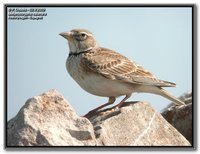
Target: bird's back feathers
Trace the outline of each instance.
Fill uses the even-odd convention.
[[[176,84],[170,82],[156,79],[156,77],[151,73],[135,63],[135,62],[130,61],[129,59],[122,55],[109,49],[99,47],[97,48],[92,50],[92,52],[88,52],[84,54],[83,53],[83,57],[80,63],[95,73],[97,73],[105,77],[106,78],[114,80],[118,80],[122,82],[135,83],[133,84],[151,85],[161,87],[174,87],[175,85]]]

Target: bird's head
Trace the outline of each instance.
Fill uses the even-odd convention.
[[[83,29],[74,29],[68,32],[63,32],[59,34],[68,40],[68,42],[70,50],[70,53],[74,53],[85,52],[90,50],[97,46],[97,44],[93,35],[90,31]]]

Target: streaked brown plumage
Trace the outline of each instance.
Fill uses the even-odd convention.
[[[173,96],[161,87],[173,87],[176,85],[170,82],[157,79],[154,75],[140,66],[135,63],[124,56],[116,52],[109,49],[98,46],[92,33],[87,30],[81,29],[74,29],[73,31],[61,33],[60,35],[64,37],[68,40],[70,51],[66,64],[67,69],[69,73],[72,77],[83,89],[92,94],[100,96],[109,97],[109,102],[91,111],[90,113],[93,113],[102,108],[114,102],[116,97],[124,95],[126,96],[118,105],[119,107],[123,104],[125,100],[129,98],[133,92],[144,92],[156,94],[160,95],[172,101],[178,105],[184,105],[184,103]]]

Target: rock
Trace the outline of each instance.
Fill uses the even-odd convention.
[[[121,109],[113,108],[102,110],[96,115],[88,119],[82,117],[78,117],[74,110],[61,94],[54,90],[52,90],[37,96],[29,99],[16,116],[7,123],[7,146],[190,146],[190,143],[171,125],[157,112],[147,103],[139,102],[126,103]]]
[[[94,126],[95,133],[97,140],[98,145],[113,146],[190,146],[190,143],[173,127],[163,118],[161,114],[155,111],[149,104],[141,102],[133,103],[135,102],[125,103],[127,105],[119,109],[107,109],[100,113],[102,114],[90,118],[90,120]]]
[[[171,106],[166,109],[162,113],[163,117],[172,125],[192,144],[193,144],[193,137],[192,116],[192,92],[187,92],[189,93],[186,93],[182,96],[179,98],[187,104],[184,106]]]
[[[24,106],[22,107],[17,116],[10,120],[7,125],[7,145],[10,146],[68,146],[75,145],[79,146],[90,145],[95,145],[96,143],[92,125],[88,119],[77,116],[74,110],[69,103],[65,100],[63,96],[54,90],[50,91],[42,94],[42,95],[34,97],[28,100]]]
[[[191,91],[187,92],[178,98],[184,102],[186,103],[184,104],[188,104],[192,103],[192,92]]]

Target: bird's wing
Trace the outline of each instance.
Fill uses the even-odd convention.
[[[105,77],[106,78],[113,80],[118,80],[124,82],[139,84],[146,85],[151,85],[163,87],[170,87],[175,86],[175,84],[170,82],[160,80],[156,79],[156,77],[148,71],[142,68],[142,67],[131,61],[127,58],[114,51],[104,48],[98,48],[96,52],[88,53],[84,55],[81,61],[81,65],[83,65],[88,69]]]

